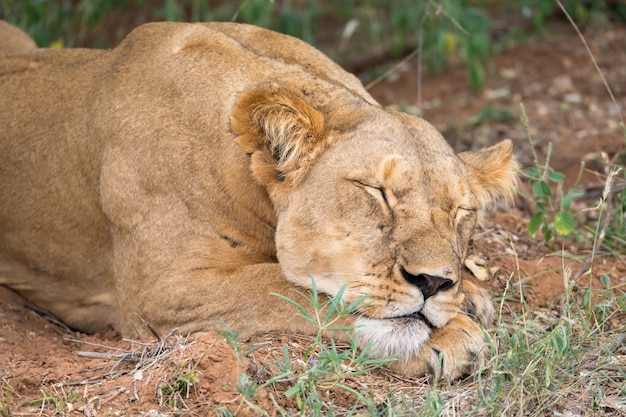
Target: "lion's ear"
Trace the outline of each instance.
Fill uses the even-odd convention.
[[[257,181],[266,186],[289,179],[296,180],[305,169],[328,145],[328,134],[325,129],[324,114],[309,104],[302,93],[281,86],[275,83],[265,83],[242,93],[235,103],[230,122],[232,132],[237,135],[236,142],[244,152],[251,156],[251,169]]]
[[[509,203],[513,201],[516,191],[518,165],[512,151],[512,144],[510,140],[505,140],[491,147],[476,151],[461,152],[458,156],[465,165],[468,175],[468,179],[470,186],[480,205],[484,209],[490,206],[494,200],[502,199]]]

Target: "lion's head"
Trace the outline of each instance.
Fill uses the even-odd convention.
[[[364,295],[370,295],[360,312],[367,319],[391,319],[386,323],[406,328],[411,319],[439,328],[457,315],[463,300],[461,269],[472,232],[478,220],[496,198],[511,199],[515,190],[516,164],[509,140],[481,151],[456,154],[437,130],[423,119],[369,105],[357,106],[332,113],[316,108],[304,94],[269,82],[244,93],[238,99],[230,126],[238,136],[237,142],[251,158],[251,168],[257,181],[266,186],[278,213],[276,240],[278,257],[286,277],[298,285],[308,287],[312,276],[319,291],[335,296],[346,282],[344,300],[351,302]]]

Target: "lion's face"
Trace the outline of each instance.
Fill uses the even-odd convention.
[[[239,144],[246,143],[252,160],[252,170],[261,182],[265,182],[279,212],[276,236],[277,254],[286,278],[299,285],[310,288],[312,276],[319,291],[335,296],[347,282],[344,299],[350,303],[365,295],[370,295],[360,312],[371,319],[392,319],[402,322],[412,318],[426,321],[432,326],[441,327],[456,315],[463,300],[461,268],[471,235],[479,215],[494,198],[511,193],[514,186],[515,166],[509,141],[480,152],[456,155],[434,127],[419,118],[375,108],[347,129],[329,130],[329,118],[306,106],[310,114],[299,113],[299,126],[306,125],[305,137],[294,147],[278,149],[269,145],[269,152],[245,135],[239,136]],[[292,125],[273,131],[265,118],[260,129],[269,138],[288,130],[295,131]],[[287,106],[289,113],[306,104],[294,96]],[[234,126],[242,131],[241,115]],[[279,87],[271,94],[286,94]],[[275,109],[268,112],[272,117],[278,114]]]
[[[445,305],[452,302],[454,315],[462,299],[460,289],[461,265],[477,216],[479,205],[466,178],[467,174],[460,160],[432,127],[419,119],[384,113],[381,120],[372,121],[334,141],[319,158],[301,184],[290,196],[288,205],[280,217],[277,232],[278,256],[287,278],[300,285],[310,285],[310,276],[314,277],[318,290],[335,295],[344,283],[349,283],[345,295],[349,302],[366,294],[370,295],[362,312],[372,318],[395,318],[421,313],[434,325],[439,326],[448,321]]]

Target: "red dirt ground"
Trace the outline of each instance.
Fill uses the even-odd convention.
[[[156,345],[122,340],[117,334],[95,335],[73,334],[29,308],[13,293],[0,286],[0,393],[0,409],[10,401],[12,415],[146,415],[169,414],[175,409],[189,409],[189,414],[210,415],[218,404],[237,412],[242,397],[230,389],[245,370],[224,338],[213,332],[189,340],[175,335],[165,341],[162,354],[152,361],[149,352]],[[619,127],[619,115],[581,42],[569,26],[558,26],[550,36],[507,51],[491,60],[486,86],[479,93],[468,90],[464,69],[452,69],[441,75],[423,74],[423,116],[442,130],[457,149],[488,145],[508,136],[513,140],[520,160],[525,168],[533,163],[525,129],[517,120],[492,119],[474,126],[467,122],[488,106],[519,114],[519,103],[524,102],[535,142],[544,156],[549,142],[554,145],[551,166],[567,174],[568,179],[576,178],[580,161],[588,161],[580,186],[590,198],[574,202],[581,222],[593,226],[594,212],[581,210],[592,205],[604,183],[603,155],[613,156],[625,142]],[[527,201],[520,200],[517,208],[490,219],[474,238],[472,255],[499,269],[486,284],[500,295],[512,276],[511,285],[525,277],[524,296],[535,309],[546,309],[554,306],[563,292],[563,257],[549,255],[561,248],[528,236],[526,229],[529,216]],[[614,28],[584,34],[621,108],[626,109],[626,28]],[[384,104],[408,108],[416,106],[417,89],[415,63],[410,62],[394,75],[393,81],[385,81],[372,88],[372,94]],[[623,256],[597,257],[592,274],[583,275],[579,285],[595,284],[600,274],[608,274],[613,284],[626,283],[626,262]],[[188,396],[166,396],[160,388],[192,369],[199,376]],[[300,342],[296,336],[280,335],[260,338],[273,343],[253,354],[256,361],[271,355],[275,346],[284,343],[297,347]],[[589,252],[589,243],[566,243],[565,250],[579,257],[570,261],[574,275]],[[120,357],[130,351],[145,354],[143,361],[120,361]],[[272,409],[270,399],[258,403],[264,409]],[[253,363],[248,365],[247,373],[259,368]],[[255,415],[248,408],[237,415]],[[511,299],[507,301],[514,309],[519,300]],[[400,378],[378,370],[387,378]],[[91,359],[78,352],[92,352]]]

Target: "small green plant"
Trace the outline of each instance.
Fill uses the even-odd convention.
[[[331,339],[327,342],[323,337],[328,336],[332,337],[332,332],[351,332],[353,328],[339,325],[340,317],[355,313],[368,297],[362,297],[350,304],[342,303],[341,298],[347,288],[345,284],[334,298],[319,295],[313,278],[311,292],[297,291],[298,298],[304,300],[304,304],[284,295],[274,294],[281,299],[293,305],[298,311],[297,315],[315,325],[318,330],[317,334],[311,337],[310,344],[304,351],[301,356],[293,357],[287,345],[283,345],[281,355],[273,355],[273,359],[261,362],[272,375],[263,381],[255,381],[245,373],[240,375],[237,385],[231,389],[241,395],[241,400],[238,410],[245,405],[259,412],[256,402],[259,390],[266,389],[293,402],[300,415],[333,415],[333,405],[324,393],[335,390],[343,391],[354,398],[355,406],[365,409],[375,409],[370,393],[358,391],[344,383],[345,381],[364,374],[394,359],[378,359],[371,356],[369,346],[359,350],[357,337],[349,338],[349,345],[340,347]],[[226,331],[225,336],[231,346],[236,346],[240,334]],[[275,406],[282,415],[290,414],[275,401]],[[242,348],[234,347],[236,357],[243,359]],[[215,410],[225,416],[232,412],[225,409]],[[275,390],[278,385],[281,390]]]
[[[626,21],[626,4],[620,1],[602,0],[589,1],[583,0],[562,0],[562,4],[576,23],[583,25],[590,23],[605,25],[610,21],[622,22]],[[546,31],[546,23],[551,16],[559,13],[559,7],[556,1],[552,0],[526,0],[519,3],[519,8],[523,17],[531,20],[536,29],[540,31]]]
[[[13,392],[13,388],[11,386],[6,380],[2,379],[0,383],[0,417],[9,417],[13,416],[11,409],[11,405]]]
[[[363,29],[353,31],[355,40],[366,38],[369,44],[388,48],[393,56],[400,57],[410,50],[415,50],[408,57],[419,55],[419,60],[434,71],[441,71],[450,63],[463,63],[467,68],[468,83],[473,89],[481,88],[485,79],[484,61],[490,56],[492,49],[490,30],[492,23],[488,17],[485,9],[475,6],[474,2],[463,0],[452,0],[444,2],[401,0],[368,2],[356,4],[349,14],[350,19],[346,27],[356,21],[355,26]],[[343,50],[348,43],[346,39],[342,39]]]
[[[81,402],[83,400],[79,392],[75,390],[66,393],[62,388],[60,393],[55,390],[57,389],[53,387],[54,393],[49,391],[44,388],[41,388],[42,398],[27,402],[21,405],[25,406],[36,405],[41,405],[42,410],[46,408],[52,408],[57,415],[69,415],[75,407],[74,404]]]
[[[179,365],[169,381],[161,385],[160,390],[161,397],[168,405],[172,410],[176,410],[180,409],[182,404],[183,409],[187,409],[184,403],[185,399],[188,399],[194,384],[200,379],[194,370],[195,366],[190,368],[186,368]]]
[[[532,195],[534,199],[536,212],[531,217],[528,228],[529,234],[535,235],[540,229],[546,241],[549,241],[558,236],[567,236],[575,230],[576,226],[576,220],[570,211],[573,198],[582,194],[581,191],[575,188],[571,188],[564,192],[563,187],[564,174],[554,170],[549,164],[549,153],[545,165],[537,167],[530,167],[527,172],[528,177],[532,183]],[[548,146],[548,150],[551,151],[551,146]],[[555,192],[551,191],[554,187]]]
[[[5,19],[27,30],[39,45],[43,47],[71,47],[76,45],[76,41],[84,39],[88,29],[104,19],[108,15],[125,6],[126,2],[98,0],[54,1],[48,1],[44,2],[31,0],[24,1],[18,0],[4,0],[0,4],[0,18]]]
[[[169,381],[161,385],[159,390],[160,398],[160,403],[165,402],[173,411],[188,411],[189,409],[185,403],[186,399],[190,398],[191,392],[195,383],[199,382],[199,377],[196,368],[210,350],[209,348],[194,362],[187,360],[183,364],[178,364],[174,373],[170,376]]]
[[[552,414],[551,410],[559,410],[562,403],[567,402],[584,413],[603,413],[601,406],[577,403],[571,399],[587,397],[595,387],[603,386],[606,391],[623,396],[624,388],[618,379],[625,372],[614,367],[615,361],[619,361],[619,348],[625,341],[626,326],[615,321],[626,312],[626,293],[615,286],[611,287],[608,275],[601,279],[607,287],[601,291],[577,290],[564,270],[565,299],[560,312],[543,313],[529,310],[523,298],[521,312],[503,315],[504,301],[500,306],[497,326],[492,334],[490,362],[485,373],[478,377],[478,401],[473,412],[464,415],[482,415],[486,412],[492,415],[542,416]]]
[[[163,0],[151,2],[149,9],[143,0],[135,8],[126,0],[78,0],[66,1],[6,0],[0,3],[0,17],[27,30],[40,46],[69,47],[79,46],[96,47],[113,47],[132,27],[116,27],[114,31],[100,30],[112,16],[118,21],[147,21],[156,20],[179,21],[238,21],[257,25],[295,36],[315,45],[321,45],[330,56],[340,59],[348,53],[358,53],[373,47],[390,51],[397,58],[419,45],[426,64],[433,69],[441,69],[449,62],[461,62],[467,65],[469,84],[476,89],[483,84],[485,78],[484,61],[492,53],[491,24],[486,9],[469,0],[448,0],[444,2],[404,0],[392,0],[324,2],[313,0],[276,2],[272,0],[243,0],[228,2],[209,2],[198,0]],[[332,23],[333,30],[328,30],[328,22]]]
[[[468,122],[471,125],[476,126],[488,121],[506,121],[516,119],[513,113],[507,109],[495,106],[489,105],[483,109],[476,115],[469,119]]]
[[[347,306],[342,300],[347,284],[343,285],[335,297],[320,297],[313,277],[311,277],[311,290],[307,294],[295,289],[295,292],[307,302],[309,306],[304,306],[298,302],[282,294],[272,294],[293,305],[299,311],[298,316],[306,320],[318,328],[318,332],[315,338],[316,343],[320,341],[324,332],[349,331],[353,328],[337,325],[338,321],[343,317],[355,313],[368,297],[362,296]]]
[[[550,165],[550,160],[552,149],[552,143],[548,144],[545,162],[541,165],[530,131],[528,121],[523,102],[520,106],[522,123],[526,129],[534,160],[534,165],[528,169],[526,176],[532,184],[532,199],[535,205],[535,211],[530,220],[528,227],[528,232],[532,237],[540,230],[545,240],[550,241],[558,236],[565,237],[574,231],[577,225],[575,217],[570,212],[573,199],[583,193],[575,187],[564,190],[564,174],[553,169]],[[585,164],[581,164],[581,174]]]

